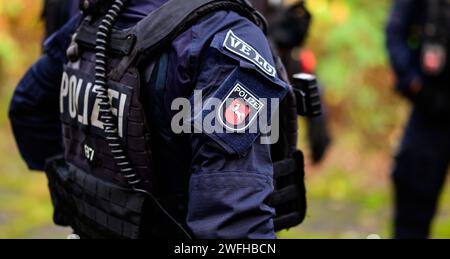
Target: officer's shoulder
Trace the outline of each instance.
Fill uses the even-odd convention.
[[[193,26],[193,30],[197,37],[203,36],[203,38],[206,36],[210,36],[225,30],[231,28],[237,31],[241,30],[252,34],[252,36],[258,36],[265,39],[265,36],[261,29],[254,23],[247,18],[233,11],[229,10],[223,10],[221,11],[217,11],[209,15],[202,18],[197,24]]]
[[[233,11],[218,11],[200,20],[192,29],[194,36],[197,40],[206,42],[210,41],[214,38],[220,37],[220,35],[223,39],[230,30],[237,36],[251,44],[256,48],[263,50],[269,51],[270,49],[267,39],[261,28],[247,18]]]

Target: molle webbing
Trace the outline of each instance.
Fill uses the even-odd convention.
[[[268,204],[275,208],[276,214],[274,220],[274,224],[275,232],[297,226],[302,223],[306,215],[307,206],[306,195],[306,190],[304,182],[304,158],[302,152],[297,150],[298,128],[298,122],[296,98],[291,86],[289,91],[279,106],[280,112],[284,116],[279,116],[280,136],[279,140],[276,144],[272,145],[272,154],[274,174],[274,191],[268,199]],[[288,83],[288,79],[283,66],[279,58],[275,57],[278,74]]]
[[[129,31],[119,31],[115,30],[110,36],[108,50],[116,55],[122,56],[126,56],[130,54],[133,48],[135,41],[135,36],[131,35]],[[97,26],[89,25],[89,21],[83,21],[83,23],[79,29],[77,33],[76,39],[77,43],[86,48],[91,49],[95,49],[96,44],[96,40]]]
[[[275,231],[278,231],[296,226],[302,223],[306,214],[306,189],[304,183],[304,158],[302,153],[298,151],[290,158],[274,163],[274,180],[275,190],[269,198],[268,203],[270,206],[274,207],[276,211],[276,215],[274,219],[274,223]]]
[[[55,205],[55,222],[63,225],[68,224],[80,231],[84,234],[93,237],[139,238],[142,213],[145,199],[145,194],[138,194],[134,191],[111,184],[101,180],[83,172],[62,160],[56,160],[46,169],[53,201]],[[61,206],[64,201],[64,211],[60,211]]]
[[[152,169],[152,153],[150,147],[150,132],[147,126],[146,118],[142,104],[140,100],[140,80],[138,71],[135,69],[129,69],[127,73],[122,77],[120,82],[107,82],[114,85],[119,89],[128,89],[129,93],[127,97],[129,101],[128,109],[124,111],[124,122],[125,121],[122,140],[127,151],[129,160],[133,165],[135,171],[143,181],[142,185],[149,191],[156,192],[155,181],[154,174],[149,173]],[[76,165],[82,169],[88,171],[95,176],[104,179],[111,179],[123,185],[124,179],[117,174],[118,169],[114,160],[110,149],[101,131],[94,131],[91,125],[82,127],[75,121],[62,117],[63,126],[65,153],[67,161]],[[80,64],[80,68],[77,72],[80,78],[94,70],[91,54],[87,53],[83,53],[79,60]],[[86,144],[95,150],[95,158],[92,165],[85,157],[83,148]],[[85,81],[93,81],[93,78],[84,78]]]

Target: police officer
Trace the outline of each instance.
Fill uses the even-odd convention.
[[[291,125],[288,136],[282,136],[282,145],[269,145],[262,131],[271,127],[271,119],[276,110],[277,100],[282,102],[280,107],[292,107],[295,102],[281,65],[275,59],[264,34],[264,21],[246,1],[242,1],[122,0],[82,0],[83,15],[77,15],[46,41],[44,54],[28,71],[17,87],[10,106],[10,118],[20,151],[31,170],[46,170],[55,211],[54,220],[56,224],[72,227],[77,234],[89,238],[275,238],[275,231],[298,224],[303,220],[305,211],[302,156],[296,149],[296,116],[280,121],[280,126]],[[181,131],[173,124],[180,102],[195,107],[188,115],[188,131]],[[212,114],[214,131],[203,130],[196,122],[208,119]],[[219,100],[217,112],[208,110],[209,100]],[[285,188],[279,196],[274,188]],[[270,118],[258,124],[262,115]],[[282,209],[274,211],[281,204]]]
[[[449,1],[397,0],[394,5],[387,29],[387,45],[394,70],[397,76],[397,89],[413,103],[413,110],[397,155],[393,175],[393,179],[395,187],[395,238],[427,238],[430,234],[431,223],[436,211],[438,201],[449,166],[450,154],[450,84],[449,46],[450,6]]]

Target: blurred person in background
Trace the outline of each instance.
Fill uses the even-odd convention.
[[[311,23],[312,17],[306,6],[306,2],[303,0],[298,1],[293,4],[286,5],[284,0],[249,0],[267,19],[269,23],[269,38],[276,48],[289,75],[292,76],[299,73],[316,74],[316,58],[313,52],[305,47],[304,44],[307,38]],[[323,108],[322,115],[314,118],[306,117],[308,131],[307,135],[311,154],[311,159],[314,164],[320,163],[323,159],[331,143],[331,137],[327,125],[328,118]],[[322,96],[324,88],[319,85]],[[290,80],[295,81],[291,76]]]
[[[411,101],[413,109],[396,157],[396,161],[393,171],[393,179],[395,190],[395,205],[394,234],[395,238],[429,238],[433,218],[436,212],[439,197],[448,171],[450,158],[450,69],[449,49],[450,39],[450,1],[444,0],[395,0],[387,29],[387,46],[393,68],[397,77],[397,90],[406,98]]]

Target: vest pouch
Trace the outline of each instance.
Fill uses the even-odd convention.
[[[69,197],[66,192],[61,185],[61,183],[67,182],[69,177],[69,172],[67,168],[63,166],[65,161],[60,157],[56,157],[47,161],[45,170],[48,181],[49,190],[54,210],[53,215],[53,220],[55,224],[60,226],[67,227],[71,225],[73,221],[73,217],[75,214],[75,207],[74,200]]]
[[[158,202],[150,195],[125,188],[105,181],[88,174],[68,163],[62,156],[50,160],[47,164],[46,173],[48,179],[51,196],[54,207],[54,223],[63,226],[71,226],[82,238],[109,239],[136,239],[143,238],[166,239],[179,239],[189,237],[186,233],[160,206]]]
[[[268,204],[276,209],[276,214],[274,222],[275,231],[279,231],[297,226],[303,222],[306,216],[307,208],[306,190],[304,180],[305,173],[304,170],[304,157],[302,151],[296,151],[291,158],[290,158],[274,163],[274,178],[275,190],[268,199]]]

